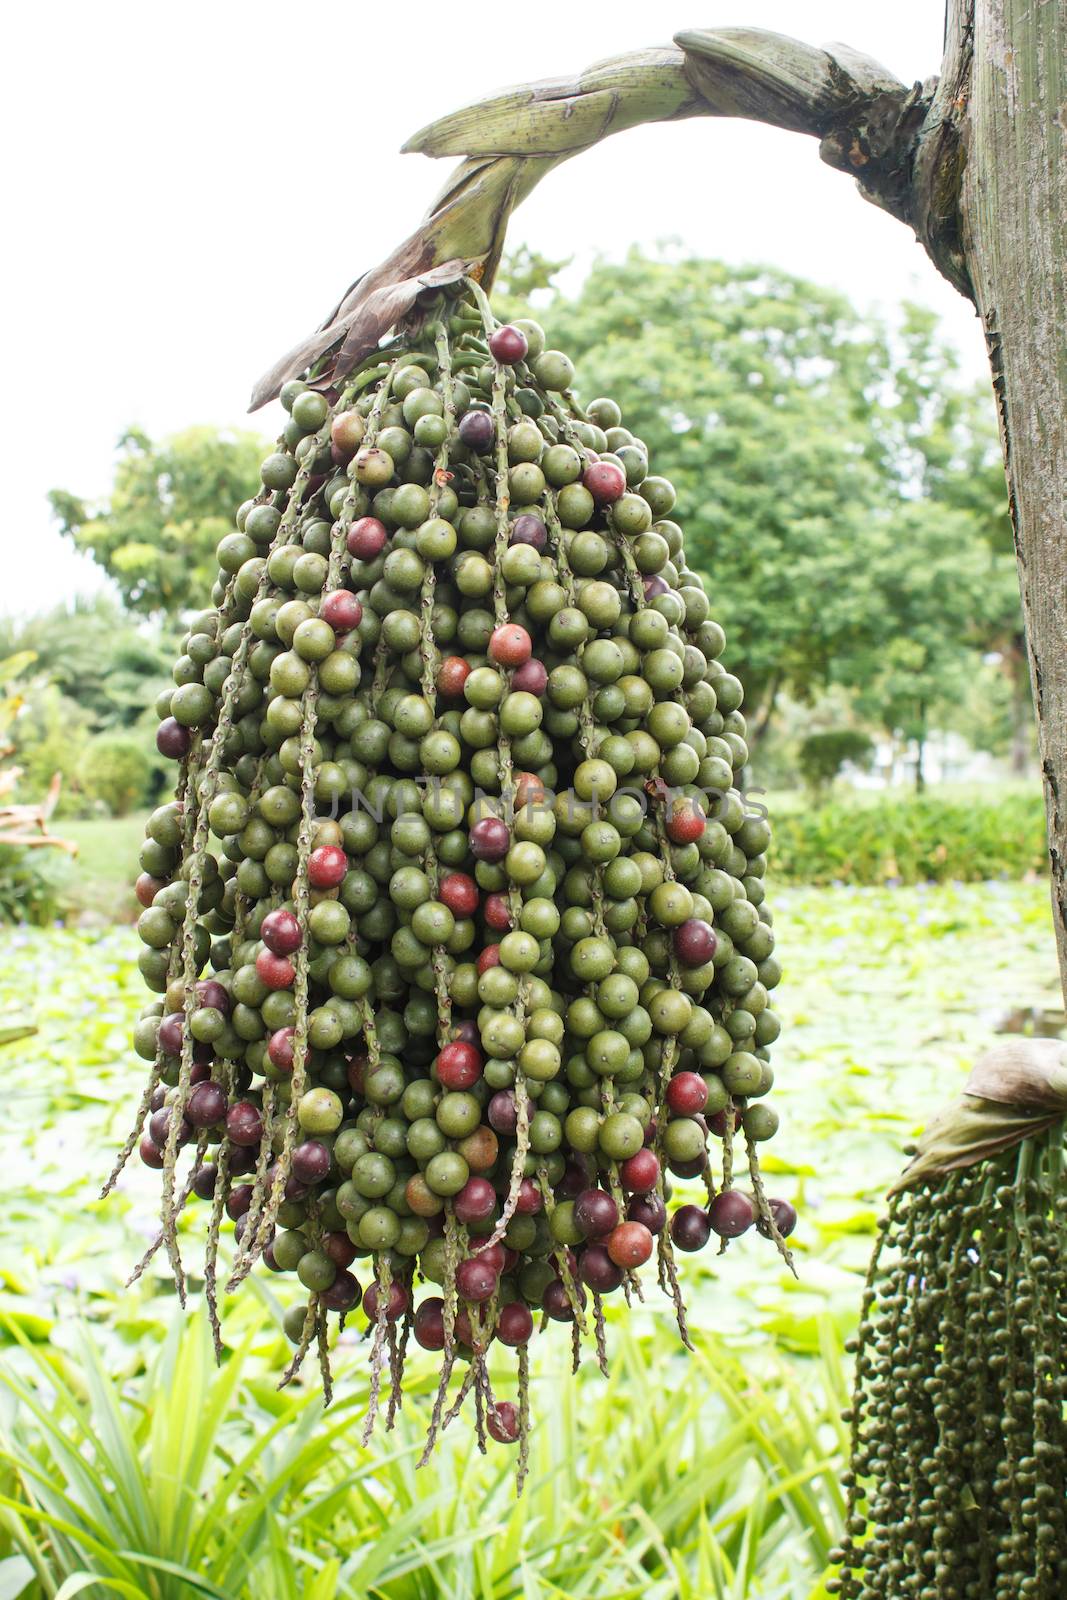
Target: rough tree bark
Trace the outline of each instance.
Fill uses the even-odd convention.
[[[819,138],[822,159],[856,178],[861,194],[911,227],[940,272],[976,306],[985,330],[999,411],[1047,807],[1053,905],[1061,979],[1067,997],[1067,267],[1067,174],[1067,9],[1062,0],[948,0],[942,73],[910,87],[848,45],[817,47],[751,28],[684,32],[668,47],[612,59],[580,75],[512,90],[443,119],[415,136],[404,149],[464,158],[420,228],[385,262],[355,282],[322,326],[271,368],[253,392],[253,409],[273,397],[286,379],[309,369],[324,387],[362,360],[426,285],[471,272],[491,282],[511,211],[554,166],[614,133],[647,122],[702,116],[742,116]]]
[[[966,60],[965,154],[958,197],[962,242],[986,336],[1000,417],[1046,798],[1054,910],[1061,976],[1067,994],[1067,173],[1063,170],[1067,124],[1067,12],[1059,0],[954,0],[949,18],[961,60]]]

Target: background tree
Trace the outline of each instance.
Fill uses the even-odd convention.
[[[209,591],[217,570],[212,557],[217,543],[232,527],[232,510],[259,487],[259,466],[267,445],[255,433],[196,426],[155,443],[141,429],[129,429],[120,440],[111,495],[94,505],[65,490],[52,490],[49,499],[62,530],[109,574],[127,607],[147,616],[161,611],[173,616],[200,603]]]
[[[0,621],[0,658],[18,653],[33,659],[25,676],[19,714],[11,720],[9,737],[24,773],[28,793],[42,790],[57,771],[63,779],[60,810],[69,813],[100,806],[119,814],[148,801],[160,788],[165,764],[156,756],[151,732],[156,720],[151,708],[155,695],[171,681],[170,668],[175,652],[174,630],[125,614],[115,600],[105,596],[63,607],[24,622]]]
[[[960,384],[956,364],[926,311],[905,306],[899,328],[888,328],[835,292],[775,270],[694,259],[653,259],[634,249],[620,265],[601,261],[576,295],[541,295],[537,307],[560,346],[575,354],[581,394],[621,393],[630,397],[625,422],[660,460],[670,460],[690,562],[709,576],[717,614],[728,630],[728,661],[747,684],[752,742],[758,745],[781,692],[806,701],[834,683],[860,694],[869,720],[921,745],[932,720],[943,725],[982,658],[1021,625],[1002,471],[998,478],[992,395]],[[559,265],[524,258],[501,274],[509,294],[543,288]]]

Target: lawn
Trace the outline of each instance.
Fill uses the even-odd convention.
[[[185,1597],[202,1563],[227,1600],[376,1595],[405,1600],[652,1595],[815,1600],[840,1516],[842,1341],[853,1325],[881,1196],[902,1162],[901,1150],[1016,1008],[1056,1004],[1057,980],[1046,885],[997,883],[929,888],[788,890],[775,897],[786,977],[779,995],[784,1027],[775,1062],[782,1128],[766,1159],[770,1188],[796,1199],[801,1212],[795,1282],[760,1238],[746,1238],[724,1256],[687,1257],[683,1277],[698,1338],[696,1359],[678,1353],[665,1308],[612,1309],[613,1380],[585,1367],[576,1385],[564,1376],[563,1339],[544,1338],[536,1362],[534,1472],[521,1512],[513,1511],[507,1455],[495,1446],[482,1462],[460,1422],[433,1463],[415,1477],[412,1462],[424,1424],[431,1357],[413,1361],[414,1393],[398,1432],[361,1449],[356,1422],[365,1394],[363,1350],[343,1353],[335,1437],[319,1411],[315,1379],[283,1403],[270,1376],[281,1358],[275,1279],[250,1281],[226,1317],[230,1359],[220,1380],[209,1375],[198,1306],[183,1344],[172,1330],[176,1306],[161,1266],[127,1292],[122,1280],[152,1234],[158,1178],[132,1167],[109,1202],[94,1199],[137,1096],[141,1070],[126,1041],[141,995],[132,930],[11,930],[0,949],[0,1021],[30,1015],[40,1032],[4,1052],[6,1111],[0,1145],[6,1180],[0,1234],[7,1335],[28,1341],[7,1363],[26,1389],[0,1409],[10,1497],[83,1527],[78,1537],[0,1510],[0,1595],[42,1600],[78,1571],[110,1574],[126,1590],[95,1583],[86,1592]],[[50,1440],[56,1371],[38,1362],[59,1360],[76,1408]],[[189,1490],[181,1517],[172,1495],[178,1432],[197,1458],[180,1468]],[[74,1474],[73,1509],[48,1484]],[[258,1521],[231,1537],[231,1520],[255,1505]],[[146,1558],[187,1564],[184,1578],[160,1573]],[[91,1504],[93,1476],[123,1490]],[[40,1565],[8,1568],[26,1582],[5,1587],[4,1559]],[[266,1454],[234,1467],[257,1438]],[[279,1415],[291,1423],[276,1439],[266,1431]]]
[[[62,820],[55,824],[55,831],[79,846],[69,876],[72,897],[80,913],[96,920],[129,920],[137,910],[131,887],[137,875],[138,852],[144,837],[144,817],[140,814],[121,818]]]

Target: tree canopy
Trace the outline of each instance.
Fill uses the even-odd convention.
[[[635,250],[622,263],[599,262],[576,294],[540,293],[536,311],[551,340],[575,359],[581,396],[607,392],[624,397],[626,426],[644,440],[675,483],[689,562],[707,576],[715,613],[728,629],[728,663],[745,681],[757,735],[782,689],[803,701],[835,683],[864,693],[867,712],[889,729],[914,737],[933,715],[950,713],[963,675],[1020,628],[1020,613],[991,394],[961,384],[952,354],[937,338],[933,313],[907,306],[898,327],[889,327],[854,308],[843,295],[770,268],[732,266],[702,259],[652,259]],[[504,290],[518,294],[538,289],[546,277],[527,256]]]
[[[131,428],[120,439],[112,489],[107,499],[94,505],[65,490],[53,490],[48,498],[63,531],[100,565],[117,586],[126,607],[143,615],[163,612],[172,615],[203,604],[217,572],[213,553],[220,539],[233,528],[233,511],[259,484],[259,465],[268,447],[255,433],[196,426],[154,443],[141,429]]]

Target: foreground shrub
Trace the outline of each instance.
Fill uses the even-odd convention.
[[[216,1371],[203,1325],[173,1326],[147,1371],[115,1377],[102,1364],[95,1338],[77,1337],[73,1355],[51,1348],[8,1349],[0,1378],[0,1576],[22,1581],[0,1593],[32,1600],[115,1594],[159,1600],[354,1600],[531,1600],[669,1600],[698,1595],[754,1600],[817,1600],[829,1555],[843,1533],[842,1471],[848,1435],[839,1417],[847,1384],[836,1335],[823,1326],[820,1356],[798,1371],[774,1357],[761,1369],[750,1351],[741,1359],[712,1335],[696,1333],[694,1355],[680,1358],[666,1332],[635,1340],[612,1308],[618,1357],[607,1385],[588,1366],[576,1391],[555,1366],[535,1362],[533,1382],[547,1391],[531,1441],[531,1476],[525,1499],[517,1502],[505,1452],[491,1443],[484,1458],[466,1431],[449,1430],[440,1457],[416,1470],[435,1378],[432,1362],[416,1351],[408,1397],[387,1440],[368,1450],[358,1440],[369,1397],[365,1366],[358,1359],[339,1373],[339,1395],[328,1413],[313,1390],[280,1395],[261,1367],[269,1355],[267,1317]]]

